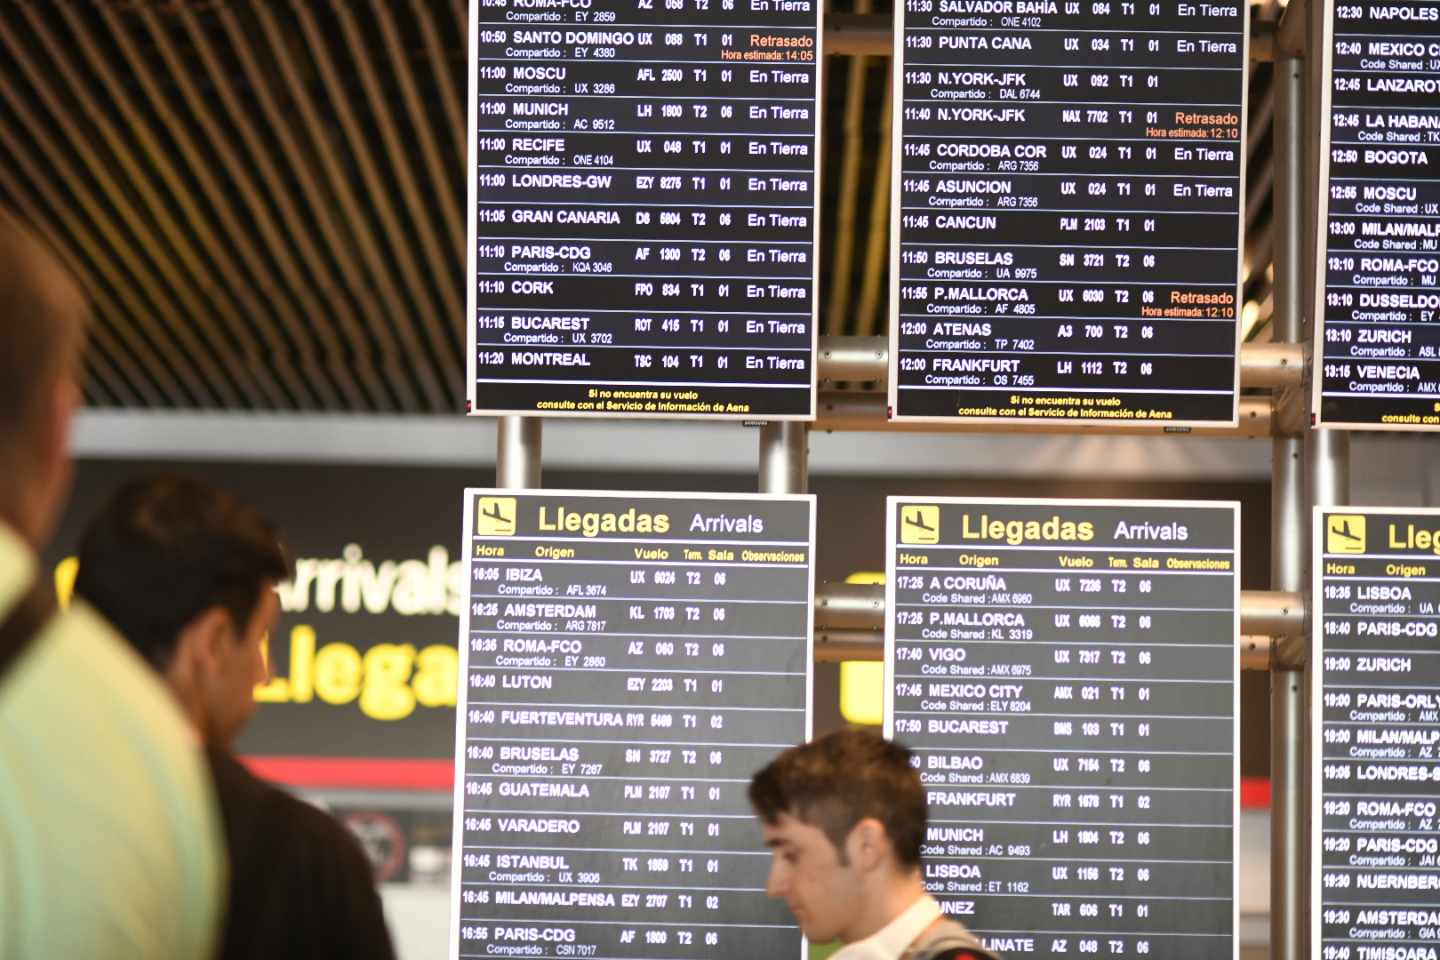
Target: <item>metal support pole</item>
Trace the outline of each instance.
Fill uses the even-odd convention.
[[[1316,258],[1324,255],[1318,244],[1319,203],[1323,202],[1319,180],[1320,157],[1317,149],[1320,129],[1330,121],[1320,115],[1320,91],[1327,80],[1322,71],[1320,53],[1323,43],[1325,18],[1330,6],[1323,0],[1310,0],[1307,9],[1311,56],[1304,72],[1306,92],[1304,142],[1312,147],[1305,158],[1305,235],[1302,303],[1308,301],[1302,335],[1308,342],[1312,338],[1325,304],[1315,301]],[[1337,506],[1349,503],[1350,473],[1350,434],[1344,431],[1318,429],[1309,431],[1306,446],[1308,484],[1307,503],[1317,506]],[[1305,526],[1309,529],[1308,511]]]
[[[1320,204],[1328,202],[1320,178],[1321,156],[1318,147],[1320,134],[1330,119],[1321,113],[1322,92],[1329,81],[1323,70],[1325,25],[1332,4],[1323,0],[1309,0],[1304,13],[1308,55],[1303,73],[1304,103],[1302,141],[1307,147],[1303,161],[1304,205],[1302,257],[1303,339],[1311,343],[1325,305],[1318,298],[1315,278],[1322,268],[1324,252],[1319,238]],[[1310,537],[1312,507],[1348,504],[1350,435],[1342,431],[1320,429],[1309,431],[1305,438],[1305,582],[1310,584],[1310,562],[1314,552]],[[1317,815],[1310,789],[1309,752],[1315,731],[1309,727],[1309,697],[1316,695],[1309,682],[1304,686],[1298,726],[1302,733],[1303,762],[1299,791],[1303,834],[1295,863],[1286,866],[1297,871],[1300,877],[1302,929],[1298,933],[1302,950],[1310,951],[1310,932],[1309,873],[1308,818]],[[1312,662],[1315,643],[1313,628],[1315,617],[1307,617],[1304,654],[1307,663]],[[1312,357],[1306,389],[1315,374]],[[1321,600],[1311,597],[1311,608]]]
[[[1274,960],[1304,960],[1307,894],[1306,878],[1302,868],[1305,858],[1305,747],[1304,676],[1301,669],[1281,663],[1279,642],[1273,646],[1270,697],[1271,837],[1270,957]],[[1298,344],[1302,335],[1303,295],[1303,195],[1306,181],[1304,169],[1303,61],[1286,57],[1275,62],[1274,79],[1274,306],[1275,340]],[[1271,590],[1297,592],[1303,591],[1308,534],[1302,438],[1278,435],[1272,440],[1271,541]]]
[[[1311,429],[1305,439],[1306,457],[1306,583],[1311,581],[1310,561],[1314,552],[1310,539],[1310,507],[1340,506],[1349,503],[1350,477],[1350,434],[1345,430]],[[1303,945],[1310,941],[1308,886],[1310,855],[1308,840],[1309,817],[1318,815],[1314,809],[1315,799],[1311,794],[1310,752],[1313,748],[1309,739],[1318,733],[1308,725],[1310,698],[1320,694],[1313,688],[1313,672],[1310,683],[1304,686],[1297,726],[1304,732],[1301,789],[1297,791],[1303,802],[1302,835],[1298,869],[1304,921],[1301,934]],[[1307,663],[1313,662],[1313,652],[1316,648],[1314,629],[1316,617],[1307,615],[1304,654]],[[1320,598],[1311,597],[1312,608],[1322,602]]]
[[[1270,956],[1278,960],[1303,960],[1307,925],[1307,877],[1304,871],[1306,832],[1305,727],[1304,652],[1286,657],[1281,654],[1295,640],[1303,647],[1303,638],[1277,639],[1272,652],[1270,683],[1271,852]],[[1271,590],[1300,592],[1304,589],[1306,545],[1308,541],[1301,438],[1279,436],[1273,440]]]
[[[498,418],[496,470],[496,486],[505,489],[535,489],[541,486],[542,448],[542,422],[540,418],[511,415]]]
[[[1346,505],[1349,501],[1350,477],[1350,435],[1346,430],[1316,429],[1311,432],[1307,446],[1307,454],[1309,473],[1309,500],[1314,505],[1324,507]]]
[[[799,494],[808,492],[808,424],[804,422],[784,421],[761,424],[759,445],[759,492],[775,494]]]

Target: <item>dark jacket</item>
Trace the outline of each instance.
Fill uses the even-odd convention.
[[[230,864],[229,910],[217,960],[254,960],[293,957],[308,960],[395,960],[370,864],[352,836],[335,818],[253,776],[225,750],[207,749],[221,810]]]

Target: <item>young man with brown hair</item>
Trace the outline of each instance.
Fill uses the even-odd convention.
[[[845,945],[830,960],[995,960],[996,956],[960,923],[944,917],[937,902],[925,891],[920,859],[927,821],[926,796],[907,749],[870,733],[845,729],[788,750],[752,777],[748,796],[762,823],[764,839],[773,856],[766,892],[785,900],[807,938],[818,944],[838,940]]]

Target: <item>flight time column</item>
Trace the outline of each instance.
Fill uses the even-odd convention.
[[[458,717],[452,956],[532,955],[610,959],[799,957],[802,936],[783,906],[764,894],[769,858],[745,793],[750,776],[782,750],[809,737],[813,498],[468,491],[469,584],[461,634],[463,683]]]
[[[891,499],[892,623],[886,639],[893,680],[887,719],[896,738],[913,748],[930,800],[931,823],[923,852],[925,882],[947,912],[957,915],[1005,956],[1230,957],[1235,950],[1236,682],[1237,591],[1234,505]]]
[[[536,6],[516,0],[485,0],[474,7],[472,56],[471,409],[475,413],[538,412],[553,415],[812,418],[813,414],[818,157],[819,0],[604,0]]]
[[[897,8],[897,112],[892,279],[892,409],[898,418],[1112,421],[1231,422],[1235,415],[1247,23],[1244,5],[1153,0],[908,0]]]

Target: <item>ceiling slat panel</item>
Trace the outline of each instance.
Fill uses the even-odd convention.
[[[422,152],[429,176],[429,187],[434,194],[444,222],[443,250],[449,253],[444,266],[448,272],[442,281],[458,290],[463,290],[464,252],[464,209],[455,189],[461,179],[443,161],[433,118],[426,109],[416,79],[416,72],[400,35],[389,0],[374,0],[374,5],[389,56],[395,70],[404,98],[407,115],[418,133]],[[453,322],[463,339],[464,333],[463,306],[453,309]]]
[[[856,222],[859,200],[862,156],[864,141],[863,118],[869,57],[854,56],[846,63],[842,145],[839,160],[837,210],[833,226],[834,248],[830,261],[830,274],[828,280],[829,301],[825,322],[825,332],[830,335],[843,334],[851,309],[851,296],[855,274]],[[857,10],[868,12],[869,0],[857,0]],[[833,80],[836,64],[826,63],[827,77]]]
[[[131,390],[127,381],[112,364],[109,349],[114,345],[108,329],[97,324],[91,324],[87,331],[89,340],[98,346],[94,349],[87,349],[84,358],[84,385],[87,391],[93,389],[98,399],[87,396],[86,403],[90,405],[103,405],[121,407],[135,406],[140,402],[137,394]],[[73,264],[68,264],[71,270],[79,275]]]
[[[32,169],[28,156],[18,154],[13,164],[0,152],[0,187],[68,262],[77,276],[92,278],[85,286],[93,304],[104,304],[110,308],[96,313],[96,326],[113,325],[116,331],[111,351],[115,362],[131,372],[131,382],[148,406],[193,406],[189,393],[177,381],[171,369],[155,351],[133,316],[149,316],[143,295],[135,292],[132,277],[122,268],[117,268],[103,242],[95,237],[89,220],[67,209],[42,178],[30,177],[23,187],[11,173],[24,173]],[[43,212],[29,193],[30,189],[40,193],[49,209]],[[98,300],[102,283],[112,291],[114,299]],[[5,129],[0,125],[0,143],[6,142]]]
[[[139,369],[125,343],[111,328],[108,317],[92,317],[87,329],[88,339],[92,348],[87,351],[86,363],[105,384],[109,392],[121,406],[164,406],[160,396]],[[87,265],[61,253],[72,274],[78,277],[91,302],[95,302],[107,293],[97,284]]]
[[[100,379],[104,381],[120,406],[163,406],[162,401],[136,367],[126,347],[104,321],[94,318],[88,328],[88,339],[94,348],[87,351],[86,362]],[[84,276],[85,266],[72,262],[66,263],[76,276]],[[97,296],[95,287],[90,283],[83,283],[92,300]],[[122,370],[122,364],[128,365]]]
[[[412,6],[418,18],[435,84],[439,91],[446,121],[446,127],[450,132],[458,165],[455,170],[463,174],[467,160],[467,144],[465,115],[459,104],[469,81],[465,74],[465,59],[452,63],[448,57],[435,10],[424,0],[412,0]],[[466,28],[462,20],[458,37],[464,38]],[[462,42],[461,47],[462,56],[469,56]],[[464,256],[463,245],[460,254]],[[453,178],[459,179],[458,172]]]
[[[48,170],[60,179],[55,189],[70,192],[79,199],[84,218],[98,227],[105,236],[107,244],[142,288],[151,304],[168,303],[172,296],[170,289],[142,256],[144,244],[130,235],[111,213],[97,191],[90,186],[90,178],[78,171],[26,106],[13,98],[9,84],[0,81],[0,96],[7,99],[11,108],[39,145],[43,159],[19,152],[20,161],[29,183],[44,184]],[[135,315],[155,343],[165,350],[168,361],[194,397],[207,405],[244,407],[227,377],[222,374],[205,346],[198,342],[188,327],[167,325],[159,320],[153,309],[143,309]],[[18,152],[9,132],[0,125],[0,137],[12,153]]]
[[[459,365],[459,345],[448,340],[437,316],[441,308],[432,301],[390,200],[391,190],[379,174],[365,133],[355,113],[350,94],[343,83],[324,31],[320,27],[315,8],[306,0],[298,0],[294,6],[330,104],[340,122],[343,133],[342,143],[358,168],[370,201],[384,229],[380,242],[388,242],[393,258],[389,262],[399,266],[401,284],[407,287],[418,314],[405,317],[422,330],[429,349],[429,368],[437,372],[423,381],[429,389],[433,411],[458,410],[461,404],[463,380]]]
[[[378,241],[360,202],[351,186],[352,175],[341,165],[328,124],[324,123],[292,49],[287,42],[290,37],[281,27],[274,12],[262,3],[255,11],[281,73],[290,100],[295,106],[320,163],[324,178],[333,190],[343,216],[354,238],[356,255],[350,258],[349,268],[354,276],[367,280],[361,294],[374,309],[387,312],[391,323],[377,319],[374,329],[384,337],[383,354],[392,362],[386,366],[394,382],[405,387],[409,407],[422,402],[414,398],[416,387],[427,409],[439,409],[442,393],[438,387],[438,372],[425,363],[415,376],[407,374],[402,365],[414,367],[406,358],[415,345],[413,328],[406,320],[410,312],[395,287],[387,261],[380,253]]]
[[[103,315],[91,315],[87,328],[88,348],[85,359],[87,368],[111,397],[121,406],[166,406],[164,400],[140,367],[124,331],[132,327],[133,322],[112,310]],[[114,295],[90,264],[75,256],[70,246],[54,235],[46,233],[47,239],[82,287],[89,303],[113,303]],[[118,318],[122,333],[113,328]]]
[[[115,76],[93,57],[94,45],[87,29],[75,37],[101,87],[126,123],[123,133],[112,120],[110,110],[101,110],[97,98],[85,94],[98,88],[70,58],[73,46],[59,43],[41,13],[30,5],[22,5],[43,47],[58,66],[73,95],[82,102],[88,120],[101,134],[140,195],[179,253],[186,270],[214,291],[230,340],[241,345],[240,354],[249,379],[264,393],[268,406],[276,409],[295,409],[298,400],[311,392],[292,366],[291,350],[265,303],[255,295],[256,281],[242,275],[227,249],[216,237],[210,219],[168,158]],[[257,329],[267,349],[263,353],[253,334]],[[180,209],[173,215],[167,197]],[[314,407],[302,398],[299,407]],[[197,250],[190,237],[193,236],[203,250]]]
[[[862,283],[856,311],[856,332],[863,337],[885,331],[885,316],[888,312],[888,276],[891,181],[891,152],[888,146],[891,133],[894,72],[893,68],[886,71],[887,80],[884,94],[878,142],[888,148],[878,150],[875,162],[875,172],[867,237],[866,257],[862,269]]]
[[[99,348],[87,350],[84,358],[86,402],[91,404],[95,395],[100,397],[99,403],[121,407],[138,405],[142,399],[132,388],[131,383],[145,384],[145,379],[139,375],[123,348],[118,349],[112,332],[102,319],[92,318],[86,330],[88,340]],[[77,280],[90,302],[108,298],[108,293],[87,264],[75,256],[70,243],[57,233],[52,221],[47,219],[35,220],[40,234]],[[15,217],[0,207],[0,223],[13,229],[25,226]],[[121,373],[112,361],[112,356],[123,357],[130,365],[131,378]],[[152,390],[145,400],[153,403],[160,397]]]
[[[250,202],[255,196],[241,176],[238,191],[223,189],[191,132],[189,125],[174,111],[146,59],[138,55],[133,41],[121,20],[107,11],[109,31],[134,79],[138,81],[164,132],[176,145],[186,173],[196,181],[208,205],[216,214],[222,242],[234,246],[243,262],[248,282],[281,311],[286,323],[285,332],[297,342],[302,365],[321,394],[322,405],[332,409],[364,409],[359,392],[342,367],[336,368],[340,348],[324,324],[317,324],[322,351],[331,358],[332,370],[330,377],[320,376],[310,326],[303,318],[306,313],[317,316],[320,312],[311,292],[299,278],[294,258],[284,254],[271,261],[257,247],[257,239],[243,223],[232,198],[236,195]],[[114,89],[123,86],[87,32],[76,7],[65,5],[62,9],[96,69]],[[254,215],[262,234],[277,249],[284,249],[264,204],[251,204],[248,212]],[[147,125],[143,118],[126,116],[133,129],[144,129]],[[122,95],[131,115],[142,111]],[[148,130],[151,139],[161,140],[161,131]],[[278,266],[284,282],[279,283],[273,272]],[[168,158],[160,157],[156,165],[169,166]],[[336,386],[346,397],[342,403],[336,393]],[[181,175],[172,170],[171,177],[178,180]]]
[[[87,172],[81,177],[72,170],[65,178],[70,190],[83,189],[86,183],[94,183],[107,202],[117,212],[121,223],[133,234],[136,253],[148,255],[167,284],[182,301],[190,317],[209,316],[210,308],[193,288],[193,281],[179,270],[176,256],[162,236],[152,230],[149,220],[130,202],[128,193],[115,179],[100,147],[78,129],[73,115],[55,96],[45,80],[45,73],[36,69],[29,51],[16,42],[9,23],[0,17],[0,37],[10,45],[48,114],[43,121],[16,95],[9,102],[33,138],[45,145],[52,166],[69,168],[69,153],[57,146],[48,134],[53,124],[72,144],[86,147],[76,151]],[[222,343],[211,328],[209,338],[199,338],[188,322],[174,322],[168,325],[225,403],[252,409],[262,404],[252,385],[237,382],[222,366],[218,358]],[[166,303],[170,298],[161,296],[156,302]]]
[[[163,23],[148,9],[141,13],[148,36],[156,45],[183,102],[202,131],[204,141],[214,152],[261,233],[260,241],[294,288],[300,289],[307,313],[314,321],[324,317],[326,307],[335,313],[347,335],[343,345],[324,340],[335,354],[331,366],[340,370],[354,370],[375,409],[394,410],[396,405],[374,375],[372,338],[366,336],[366,324],[356,319],[352,295],[339,283],[311,237],[310,220],[295,210],[295,201],[265,150],[253,150],[260,140],[244,111],[237,109],[228,85],[216,84],[236,123],[226,125],[197,88],[213,65],[202,46],[200,63],[186,63]],[[139,63],[136,71],[145,77],[143,58],[135,49],[135,42],[109,12],[114,36],[122,37],[127,56]],[[262,190],[251,174],[252,167],[258,170],[267,190]],[[276,223],[272,202],[285,227]],[[245,152],[245,144],[252,144],[253,153]]]
[[[465,335],[463,299],[459,295],[459,276],[463,268],[457,268],[447,256],[434,220],[417,185],[400,128],[400,121],[384,89],[353,9],[345,2],[336,3],[332,0],[367,96],[371,114],[380,127],[381,137],[393,176],[398,183],[413,228],[411,232],[419,235],[421,247],[428,262],[431,289],[438,289],[440,296],[440,312],[436,318],[440,348],[453,357],[454,347]],[[457,370],[457,381],[452,389],[464,389]],[[419,267],[406,251],[407,262]]]
[[[111,202],[135,223],[144,223],[150,228],[140,234],[162,252],[162,269],[168,269],[174,284],[192,296],[190,313],[174,321],[192,323],[204,342],[214,344],[245,342],[246,336],[227,291],[215,279],[210,266],[195,252],[185,229],[157,193],[153,184],[141,172],[122,136],[95,103],[98,98],[77,78],[72,64],[62,55],[54,61],[89,129],[99,134],[100,143],[92,136],[83,155],[88,166],[96,173]],[[73,110],[66,108],[60,85],[50,82],[55,72],[42,66],[38,50],[22,52],[16,59],[41,101],[53,115],[58,114],[73,143],[83,143]],[[278,387],[252,354],[249,375],[234,362],[233,354],[222,347],[215,351],[220,363],[228,367],[233,382],[253,407],[271,407],[284,404]],[[12,25],[0,20],[0,31],[11,37]],[[223,327],[214,317],[217,312],[230,322]],[[22,4],[22,9],[29,13],[32,8]]]
[[[325,314],[314,306],[317,296],[337,311],[350,344],[350,358],[365,387],[382,409],[392,409],[393,403],[374,372],[371,340],[364,331],[384,331],[384,321],[374,317],[358,321],[352,305],[369,310],[369,300],[363,291],[351,291],[330,263],[348,263],[348,250],[334,250],[329,260],[312,235],[311,225],[317,220],[321,240],[338,238],[340,231],[331,223],[317,181],[307,179],[308,167],[289,166],[303,190],[290,190],[275,160],[293,160],[299,154],[289,145],[283,124],[277,134],[288,155],[279,159],[264,151],[264,139],[231,82],[225,67],[204,33],[187,30],[198,60],[187,64],[163,22],[152,12],[144,12],[145,25],[158,44],[183,97],[244,196],[248,198],[271,248],[285,259],[304,264],[321,287],[310,295],[311,317],[319,323]],[[265,194],[251,177],[251,167],[258,171],[285,224],[283,243],[264,199]],[[261,87],[255,94],[271,121],[279,114]],[[213,87],[220,100],[219,108],[212,107],[197,85],[197,80]],[[395,380],[401,409],[416,409],[401,380]],[[390,353],[381,335],[374,335],[384,353]],[[315,217],[297,208],[308,202]]]

